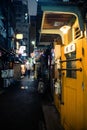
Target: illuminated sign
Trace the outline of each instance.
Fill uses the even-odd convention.
[[[9,69],[7,70],[1,70],[1,77],[3,78],[7,78],[15,76],[14,75],[14,70],[13,69]]]
[[[23,34],[16,34],[16,39],[23,39]]]
[[[74,52],[76,48],[75,49],[75,45],[76,44],[72,43],[70,44],[66,46],[65,46],[64,50],[64,54],[71,53],[69,52]]]
[[[19,51],[20,54],[24,53],[24,50],[26,50],[26,46],[20,46]]]

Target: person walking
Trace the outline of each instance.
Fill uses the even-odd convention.
[[[26,72],[29,79],[30,77],[30,64],[28,60],[27,60],[25,64],[26,68]]]

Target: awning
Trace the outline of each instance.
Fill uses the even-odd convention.
[[[62,16],[63,18],[66,14],[66,18],[68,16],[68,19],[71,19],[72,16],[74,16],[78,18],[80,28],[83,32],[84,28],[83,19],[80,11],[78,7],[74,5],[75,6],[71,5],[58,5],[60,6],[56,5],[58,6],[41,6],[41,8],[44,14],[45,11],[47,13],[45,15],[49,13],[51,15],[53,15],[53,13],[56,13],[55,17],[56,15],[55,19],[57,16],[58,14],[58,16],[62,14],[62,15],[65,15],[63,16]],[[60,21],[63,22],[64,22],[64,20]],[[71,18],[70,16],[71,14]],[[51,23],[51,20],[50,21]]]
[[[40,15],[40,11],[39,12],[40,16],[42,14],[42,22],[40,18],[41,25],[39,33],[39,42],[40,46],[42,44],[48,44],[46,45],[50,44],[50,39],[51,41],[52,42],[56,36],[57,39],[60,39],[60,36],[62,36],[61,31],[59,29],[63,26],[65,25],[72,26],[77,18],[79,26],[79,27],[81,31],[84,31],[84,27],[83,20],[81,13],[78,7],[74,5],[60,5],[56,4],[58,5],[41,5],[41,9],[40,7],[41,13]]]

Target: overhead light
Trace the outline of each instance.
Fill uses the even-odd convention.
[[[23,34],[16,34],[16,39],[23,39]]]
[[[58,22],[55,22],[54,25],[55,27],[58,26]]]
[[[67,25],[63,26],[60,28],[60,32],[61,30],[65,35],[71,27]]]
[[[35,45],[35,41],[31,41],[32,45]]]
[[[55,27],[64,25],[63,24],[63,23],[58,21],[55,21],[53,25]]]

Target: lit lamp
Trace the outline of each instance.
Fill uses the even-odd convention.
[[[61,31],[65,34],[66,34],[71,27],[67,25],[65,25],[61,27],[60,30]]]
[[[20,46],[19,41],[17,41],[23,39],[23,34],[19,33],[20,34],[16,34],[15,39],[16,37],[16,54],[18,54],[18,50]]]
[[[30,42],[34,45],[35,45],[35,41]]]
[[[23,39],[23,34],[16,34],[16,39]]]
[[[30,42],[32,43],[32,46],[33,44],[35,49],[35,41]]]

